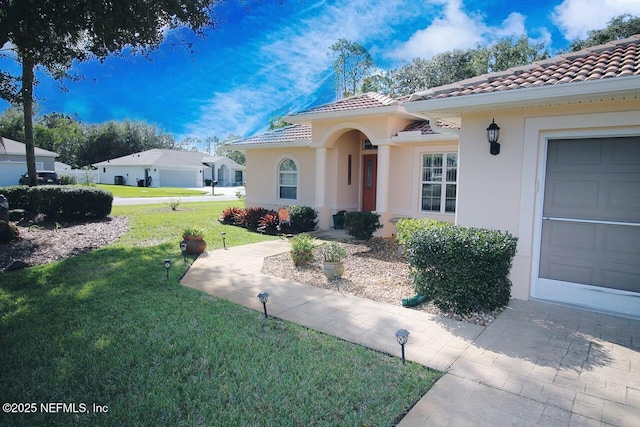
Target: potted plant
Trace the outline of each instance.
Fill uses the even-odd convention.
[[[332,242],[323,245],[322,249],[323,257],[324,257],[323,272],[329,280],[336,280],[342,277],[344,270],[344,265],[342,261],[347,255],[346,250],[336,242]]]
[[[186,250],[184,251],[188,254],[201,254],[206,248],[206,243],[204,240],[205,230],[199,227],[195,226],[190,226],[183,229],[182,235],[183,241],[186,245]]]

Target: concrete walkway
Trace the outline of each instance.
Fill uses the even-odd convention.
[[[268,314],[383,352],[399,355],[400,349],[394,335],[400,327],[411,331],[406,350],[407,359],[446,373],[400,422],[400,426],[565,426],[599,425],[640,426],[640,321],[589,312],[537,302],[516,300],[488,327],[467,324],[390,304],[381,303],[261,274],[264,257],[291,250],[287,239],[206,252],[199,257],[182,280],[182,284],[257,310],[263,309],[256,295],[263,290],[269,292]]]

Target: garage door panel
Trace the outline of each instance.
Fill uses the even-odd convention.
[[[601,144],[596,140],[589,139],[585,140],[565,140],[566,143],[549,147],[550,157],[547,165],[549,172],[559,168],[563,170],[571,166],[596,166],[600,164],[603,156]]]
[[[557,216],[565,214],[569,212],[574,212],[576,209],[594,211],[598,211],[598,203],[597,198],[593,196],[595,190],[597,193],[599,182],[587,179],[577,179],[572,175],[572,179],[561,177],[557,177],[550,182],[550,189],[547,195],[550,202],[548,206],[545,206],[544,216]]]
[[[593,298],[595,289],[608,289],[620,297],[620,292],[640,293],[640,137],[621,137],[617,138],[549,141],[545,182],[539,270],[538,276],[542,295],[563,295],[561,289],[566,289],[579,304],[581,287]],[[568,302],[565,297],[558,297]]]
[[[548,253],[553,256],[562,256],[568,253],[575,253],[575,251],[581,251],[583,256],[594,251],[596,246],[596,230],[591,224],[573,223],[565,222],[545,221],[543,233],[543,244],[548,249]]]
[[[612,220],[640,222],[640,174],[634,174],[622,180],[611,181],[608,186],[607,193],[608,193],[607,204],[610,208],[609,217]]]

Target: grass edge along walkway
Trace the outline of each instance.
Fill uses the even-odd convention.
[[[403,366],[399,359],[278,319],[264,320],[261,312],[250,310],[182,286],[177,280],[190,265],[184,262],[174,241],[148,245],[158,237],[153,211],[159,207],[126,208],[135,238],[123,238],[119,243],[77,257],[0,276],[0,344],[4,350],[0,356],[0,392],[4,403],[36,403],[36,413],[1,413],[0,425],[48,424],[57,425],[173,425],[180,424],[219,425],[393,425],[435,382],[441,375],[411,362]],[[184,212],[214,219],[227,204],[191,207]],[[43,413],[41,405],[51,402],[66,403],[58,413]],[[187,217],[165,215],[171,223],[162,227],[180,229]],[[169,255],[174,261],[168,281],[161,261]],[[95,405],[109,409],[107,413],[90,413]],[[231,243],[239,244],[243,239],[241,231]],[[218,232],[212,223],[211,233]],[[76,413],[85,408],[89,413]]]

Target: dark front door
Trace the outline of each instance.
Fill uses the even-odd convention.
[[[376,207],[376,198],[377,176],[377,154],[363,156],[363,184],[362,211],[375,211]]]

